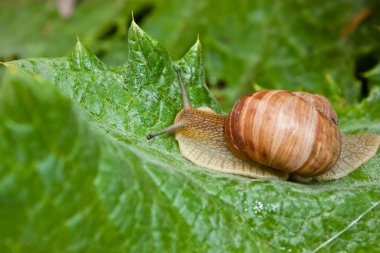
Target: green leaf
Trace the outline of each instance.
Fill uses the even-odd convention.
[[[377,64],[375,67],[363,75],[368,79],[371,86],[380,86],[380,64]]]
[[[205,86],[203,57],[199,40],[180,61],[172,62],[166,50],[132,22],[128,38],[128,58],[123,66],[109,67],[99,60],[79,42],[71,56],[62,58],[22,60],[6,63],[8,70],[17,74],[7,78],[0,87],[0,210],[0,234],[0,252],[50,252],[59,251],[82,252],[207,252],[309,252],[320,248],[325,252],[379,252],[380,201],[380,154],[346,178],[321,184],[306,185],[276,180],[256,180],[223,174],[196,167],[180,155],[173,136],[163,136],[149,143],[145,139],[146,134],[171,124],[181,107],[181,100],[174,67],[180,67],[190,92],[191,102],[196,106],[207,106],[220,110]],[[364,120],[368,126],[380,121],[378,116],[372,118],[354,118],[358,121]],[[376,133],[380,133],[379,127],[374,127]],[[364,127],[355,130],[363,131]]]

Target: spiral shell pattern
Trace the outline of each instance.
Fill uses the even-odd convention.
[[[270,90],[249,94],[238,101],[226,119],[224,128],[227,145],[235,155],[243,159],[250,159],[262,164],[290,173],[305,176],[317,175],[330,169],[338,160],[341,149],[341,138],[336,114],[328,100],[322,96],[301,92],[291,92],[279,90]]]

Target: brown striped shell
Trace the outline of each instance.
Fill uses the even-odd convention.
[[[234,154],[243,159],[250,159],[264,165],[290,173],[305,176],[317,175],[326,171],[335,165],[339,157],[341,149],[341,136],[337,124],[337,115],[328,100],[322,96],[301,92],[291,92],[279,90],[270,90],[250,94],[242,98],[237,102],[225,121],[224,129],[227,145]]]

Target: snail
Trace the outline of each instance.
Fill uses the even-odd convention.
[[[183,101],[182,109],[176,116],[174,124],[162,130],[147,136],[148,140],[162,134],[174,133],[178,142],[180,151],[185,157],[197,165],[212,170],[254,178],[273,178],[287,180],[290,176],[293,180],[304,182],[312,180],[324,181],[340,178],[347,175],[366,162],[375,155],[380,144],[380,136],[372,134],[366,134],[344,135],[339,132],[337,115],[329,101],[324,96],[301,92],[293,92],[282,90],[270,90],[254,92],[243,97],[236,103],[228,115],[221,115],[206,107],[194,108],[191,104],[178,68],[177,74]]]

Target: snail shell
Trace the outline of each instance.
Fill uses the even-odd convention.
[[[328,100],[321,96],[302,92],[291,92],[279,90],[270,90],[250,94],[242,98],[237,102],[225,121],[225,132],[227,145],[234,154],[243,159],[250,159],[260,163],[286,172],[304,176],[310,176],[319,174],[333,167],[339,158],[341,147],[341,138],[339,129],[337,125],[337,116]]]

